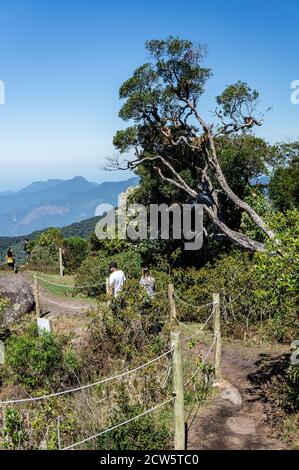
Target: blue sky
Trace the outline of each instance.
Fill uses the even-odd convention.
[[[135,68],[148,59],[143,45],[147,39],[162,38],[172,35],[206,43],[209,51],[205,63],[212,68],[214,75],[208,84],[207,92],[200,105],[207,118],[214,107],[214,98],[226,85],[242,79],[261,92],[262,107],[274,106],[259,134],[272,142],[299,138],[298,122],[299,110],[290,100],[290,85],[293,80],[299,80],[298,41],[299,0],[282,0],[240,2],[235,0],[213,1],[190,0],[186,2],[161,0],[141,1],[132,0],[103,2],[99,0],[0,0],[0,78],[6,85],[6,104],[0,106],[0,190],[17,189],[33,180],[53,178],[66,178],[81,175],[95,181],[122,179],[128,175],[116,173],[105,173],[101,168],[106,157],[113,155],[112,138],[116,130],[125,126],[118,117],[119,104],[118,88]]]

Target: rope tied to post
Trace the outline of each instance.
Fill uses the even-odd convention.
[[[101,385],[109,382],[115,380],[122,378],[138,371],[145,368],[154,363],[158,361],[164,357],[172,353],[173,348],[147,362],[135,368],[101,380],[93,383],[88,384],[75,388],[49,394],[38,397],[33,397],[22,399],[0,401],[0,405],[5,405],[12,404],[33,402],[51,398],[76,392],[91,388],[95,386]]]

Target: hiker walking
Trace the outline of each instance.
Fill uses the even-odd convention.
[[[14,271],[15,271],[15,256],[13,252],[11,247],[10,247],[7,252],[6,259],[7,266],[10,268]]]
[[[143,287],[147,294],[149,298],[153,298],[155,294],[156,286],[156,282],[154,277],[150,276],[149,268],[147,267],[143,267],[142,269],[142,273],[141,278],[139,282],[139,285]]]
[[[156,287],[156,283],[155,278],[150,275],[149,267],[143,267],[139,284],[143,290],[145,294],[143,299],[143,303],[140,310],[141,315],[148,318],[146,327],[149,334],[158,335],[162,330],[162,326],[159,320],[160,311],[159,307],[152,310],[152,302],[151,302],[155,295]]]
[[[110,274],[109,279],[109,294],[114,298],[116,298],[126,280],[126,278],[124,272],[118,268],[118,266],[116,262],[111,262],[109,265],[109,270]]]

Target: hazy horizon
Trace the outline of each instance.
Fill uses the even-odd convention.
[[[289,0],[283,4],[278,0],[273,0],[270,7],[266,2],[252,0],[249,7],[236,0],[211,2],[207,4],[190,0],[187,12],[182,11],[180,0],[155,0],[143,3],[132,0],[125,2],[117,0],[104,4],[95,0],[88,2],[70,0],[46,2],[35,0],[2,0],[0,6],[0,41],[4,46],[0,50],[0,83],[5,83],[5,104],[0,104],[0,156],[1,162],[0,191],[17,190],[33,181],[57,178],[66,179],[79,174],[90,180],[102,182],[107,179],[117,181],[128,178],[123,172],[109,173],[103,171],[104,160],[114,154],[112,139],[116,131],[128,125],[117,116],[121,105],[118,95],[121,84],[130,77],[135,69],[149,59],[143,43],[149,39],[176,36],[208,44],[208,54],[204,64],[212,69],[213,77],[209,80],[200,104],[202,115],[211,120],[216,97],[228,85],[242,79],[261,93],[261,111],[273,106],[262,128],[256,133],[271,143],[299,138],[298,122],[299,106],[291,103],[291,82],[299,79],[297,42],[298,0]],[[189,21],[181,21],[187,13]]]
[[[100,184],[108,182],[117,182],[124,181],[133,178],[137,176],[132,172],[127,172],[121,171],[123,172],[106,172],[107,177],[103,177],[99,180],[96,179],[94,174],[91,176],[85,176],[81,174],[71,174],[65,177],[57,176],[43,178],[39,179],[40,178],[29,180],[23,184],[19,185],[15,185],[15,187],[9,188],[4,188],[0,187],[0,193],[9,191],[13,192],[17,192],[28,186],[32,183],[39,182],[45,182],[49,180],[71,180],[77,177],[81,177],[85,178],[88,182]]]

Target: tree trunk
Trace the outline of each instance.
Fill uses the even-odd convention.
[[[247,250],[254,252],[259,251],[257,252],[262,252],[266,251],[264,244],[254,240],[241,233],[235,231],[231,229],[224,223],[219,219],[212,209],[204,205],[203,207],[205,212],[213,223],[220,229],[222,233],[226,235],[233,243]]]
[[[238,207],[246,212],[257,226],[266,234],[268,238],[272,239],[276,238],[274,232],[268,228],[265,222],[256,212],[252,207],[237,196],[232,190],[229,186],[223,173],[218,160],[215,145],[213,139],[211,135],[209,135],[209,140],[213,156],[209,162],[216,174],[217,179],[222,189],[233,203]]]

